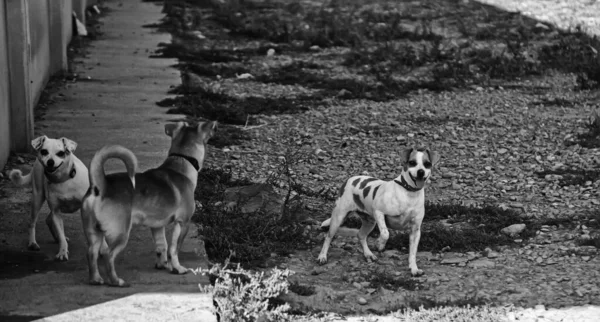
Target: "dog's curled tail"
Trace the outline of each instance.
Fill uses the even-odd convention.
[[[14,184],[18,186],[24,186],[30,184],[32,180],[32,175],[31,171],[28,175],[23,176],[22,172],[20,170],[16,169],[11,171],[10,170],[9,177],[10,179],[13,183]]]
[[[90,187],[95,195],[103,193],[106,185],[106,181],[104,169],[104,163],[111,158],[116,158],[121,160],[125,165],[130,179],[132,183],[135,188],[135,175],[137,171],[137,159],[133,152],[126,148],[118,145],[114,145],[110,146],[106,146],[96,152],[90,164],[89,173]]]

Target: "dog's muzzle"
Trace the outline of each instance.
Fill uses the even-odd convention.
[[[55,173],[64,163],[65,162],[61,162],[60,164],[54,167],[54,164],[46,165],[45,170],[46,173],[51,174]]]

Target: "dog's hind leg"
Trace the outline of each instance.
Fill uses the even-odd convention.
[[[166,238],[165,233],[165,226],[160,228],[151,228],[152,235],[156,248],[155,247],[156,254],[157,260],[156,258],[155,269],[164,269],[168,266],[167,251],[167,247],[168,247]]]
[[[99,273],[98,266],[98,258],[101,247],[104,241],[103,235],[95,220],[92,220],[92,216],[90,214],[90,210],[86,210],[84,206],[81,211],[81,215],[84,234],[86,238],[88,247],[87,252],[87,256],[89,276],[89,283],[92,285],[101,285],[105,283]]]
[[[130,224],[128,228],[127,226],[127,231],[121,233],[109,235],[105,235],[105,238],[108,245],[108,253],[103,256],[106,264],[107,270],[112,286],[126,287],[131,286],[127,283],[116,274],[115,266],[115,262],[116,256],[126,247],[129,237],[129,233],[131,228]]]
[[[183,224],[179,222],[175,222],[172,235],[171,244],[169,248],[170,267],[173,274],[184,274],[188,272],[188,269],[182,266],[179,261],[178,254],[179,250],[181,247],[189,229],[189,224]]]
[[[332,212],[331,220],[329,224],[329,229],[327,234],[326,234],[323,246],[317,260],[321,264],[325,264],[327,261],[327,255],[331,242],[336,234],[338,229],[343,222],[348,213],[344,208],[340,204],[344,200],[340,199],[337,203],[336,206]]]
[[[36,240],[36,225],[42,205],[46,199],[44,192],[42,191],[35,192],[36,189],[34,187],[34,191],[31,205],[30,214],[30,221],[28,229],[29,233],[28,250],[40,251],[40,247]]]
[[[365,218],[361,217],[362,224],[358,234],[358,238],[362,247],[364,256],[367,261],[377,261],[377,258],[372,252],[369,248],[367,242],[367,237],[375,227],[376,223],[371,217]]]

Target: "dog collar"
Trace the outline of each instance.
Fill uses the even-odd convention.
[[[169,154],[169,157],[180,157],[185,159],[186,160],[198,171],[200,170],[200,168],[198,160],[192,157],[177,153],[173,153]]]
[[[76,173],[76,168],[74,164],[73,166],[69,173],[69,176],[65,178],[58,179],[54,177],[54,176],[50,174],[50,176],[45,170],[44,173],[49,182],[53,184],[57,184],[65,182],[75,177],[77,172]]]
[[[394,183],[395,182],[402,187],[411,192],[415,192],[420,190],[423,188],[416,188],[412,186],[409,185],[406,181],[402,175],[400,182],[399,180],[394,179]]]

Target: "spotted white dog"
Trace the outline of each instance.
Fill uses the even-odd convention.
[[[389,237],[388,227],[392,229],[399,230],[410,228],[409,265],[412,276],[422,275],[423,271],[417,268],[416,255],[421,233],[420,228],[425,212],[424,206],[425,196],[423,188],[430,177],[433,165],[437,163],[439,157],[437,153],[423,148],[416,149],[410,148],[404,151],[401,156],[403,171],[395,180],[386,181],[366,176],[355,176],[350,178],[341,186],[335,207],[332,212],[331,218],[322,223],[321,228],[329,228],[321,251],[318,257],[318,262],[322,264],[327,263],[327,255],[330,243],[346,217],[349,213],[354,212],[360,216],[362,223],[360,230],[352,230],[358,237],[362,247],[364,256],[368,260],[377,260],[376,256],[372,253],[367,244],[367,237],[377,224],[380,234],[377,244],[379,251],[383,251]]]

